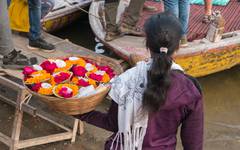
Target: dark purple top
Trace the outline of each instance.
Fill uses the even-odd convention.
[[[178,127],[181,127],[181,136],[182,144],[185,150],[202,150],[203,146],[203,104],[202,97],[199,91],[190,79],[183,74],[178,72],[172,72],[170,76],[171,78],[171,84],[169,90],[167,94],[167,98],[165,103],[158,112],[149,115],[148,126],[146,134],[144,138],[143,150],[176,150],[176,136]],[[75,116],[80,119],[96,126],[107,130],[116,133],[118,130],[118,106],[113,100],[108,113],[102,113],[97,111],[93,111],[83,115]],[[105,144],[105,150],[109,150],[114,136],[113,134]]]

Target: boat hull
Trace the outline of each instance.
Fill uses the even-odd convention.
[[[89,7],[90,3],[91,5],[92,0],[83,0],[76,3],[70,4],[66,2],[65,7],[63,4],[63,7],[57,8],[51,12],[42,20],[42,24],[43,28],[46,32],[50,32],[55,31],[64,27],[76,20],[82,15],[87,12],[82,11]]]
[[[174,60],[184,68],[187,73],[195,77],[199,77],[204,76],[230,68],[240,63],[240,30],[232,33],[226,33],[224,39],[217,43],[212,43],[205,39],[196,40],[190,43],[188,48],[181,49],[174,55]],[[126,61],[130,62],[130,58],[133,53],[138,55],[145,56],[142,58],[146,58],[150,56],[148,52],[145,47],[145,41],[144,37],[125,36],[109,42],[104,41],[105,31],[103,26],[99,19],[91,15],[89,15],[90,24],[95,35],[109,48]],[[99,16],[99,9],[102,9],[103,6],[103,2],[93,2],[90,7],[89,12],[94,15]]]

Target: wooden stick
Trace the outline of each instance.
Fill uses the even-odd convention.
[[[73,128],[72,135],[71,143],[74,143],[76,139],[77,129],[78,131],[78,126],[79,122],[78,119],[75,119]]]
[[[84,132],[84,124],[80,119],[79,121],[79,130],[78,131],[79,135],[82,135]]]

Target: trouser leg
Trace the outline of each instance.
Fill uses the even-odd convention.
[[[41,0],[28,0],[29,10],[29,18],[30,26],[29,39],[32,40],[36,40],[40,38],[41,32],[41,22],[40,24],[41,16]]]
[[[178,0],[165,0],[163,1],[164,3],[164,11],[167,11],[174,14],[176,17],[179,17],[179,11]]]
[[[123,21],[125,23],[129,25],[134,26],[136,25],[140,17],[140,16],[144,3],[147,0],[131,0],[129,6],[127,7]]]
[[[119,3],[119,0],[105,0],[105,12],[106,28],[107,32],[116,32],[118,29],[116,22],[117,11]]]
[[[189,18],[190,10],[190,0],[179,0],[179,19],[182,25],[183,33],[182,31],[182,36],[183,36],[187,35],[188,29]]]

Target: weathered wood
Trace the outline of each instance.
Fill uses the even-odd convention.
[[[9,146],[11,143],[11,138],[7,136],[0,132],[0,141]]]
[[[84,124],[80,119],[79,121],[79,125],[78,134],[81,135],[84,133]]]
[[[17,146],[18,149],[25,148],[33,146],[45,144],[54,142],[59,141],[70,139],[71,139],[72,135],[72,132],[65,132],[67,133],[63,133],[55,134],[47,136],[41,137],[25,140],[20,141],[18,145]]]
[[[77,132],[79,123],[79,120],[77,119],[75,119],[73,128],[72,135],[71,143],[74,143],[76,139]]]

